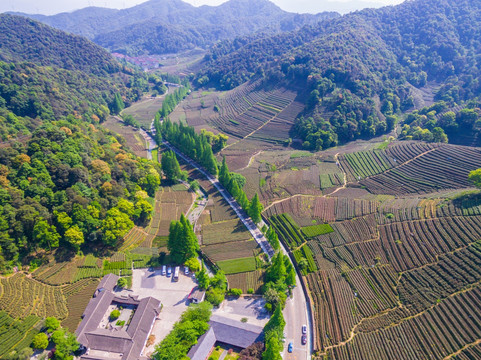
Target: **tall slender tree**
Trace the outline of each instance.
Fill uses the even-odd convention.
[[[168,181],[175,181],[179,179],[181,175],[181,169],[179,163],[175,154],[173,151],[167,151],[162,155],[161,164],[162,170]]]
[[[263,209],[263,205],[261,204],[257,193],[256,193],[253,198],[251,202],[248,210],[248,214],[252,219],[255,223],[259,223],[262,219],[261,217],[261,213]]]

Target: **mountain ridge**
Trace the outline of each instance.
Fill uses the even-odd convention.
[[[133,76],[143,76],[120,64],[104,49],[83,37],[66,33],[34,20],[9,14],[0,14],[0,107],[4,106],[18,116],[51,120],[74,114],[81,116],[85,114],[88,120],[94,115],[96,120],[104,120],[108,114],[108,109],[117,94],[121,95],[126,103],[137,101],[143,91],[132,81]]]
[[[375,9],[366,9],[293,31],[272,36],[254,36],[223,41],[215,45],[205,57],[203,68],[197,76],[199,83],[214,85],[223,90],[231,89],[251,79],[262,78],[266,81],[302,85],[310,94],[300,125],[295,127],[293,136],[302,138],[306,149],[317,150],[353,140],[381,135],[392,130],[397,115],[414,108],[412,88],[422,88],[435,82],[437,89],[431,89],[434,99],[453,105],[479,97],[481,93],[479,57],[481,53],[481,25],[479,21],[481,13],[481,3],[464,0],[454,2],[443,0],[412,0],[399,5]],[[436,123],[431,123],[431,131]]]
[[[268,0],[231,0],[218,6],[207,6],[195,7],[180,0],[151,0],[130,8],[120,10],[90,7],[68,13],[62,13],[51,16],[16,13],[18,15],[32,18],[64,31],[83,36],[112,51],[133,55],[142,54],[159,54],[180,51],[197,47],[207,47],[220,40],[229,39],[259,31],[272,34],[292,30],[327,19],[340,16],[338,13],[300,14],[286,12]],[[165,39],[167,33],[173,40]],[[135,42],[129,38],[135,38]]]

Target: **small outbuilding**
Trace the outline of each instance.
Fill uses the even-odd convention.
[[[199,287],[195,287],[190,294],[188,298],[189,302],[196,304],[203,302],[205,298],[205,290],[201,290]]]
[[[220,343],[243,349],[251,345],[256,342],[263,341],[263,329],[262,327],[226,318],[219,316],[213,315],[209,323],[210,327],[206,333],[200,337],[197,344],[189,351],[188,356],[191,360],[206,360],[216,343]]]

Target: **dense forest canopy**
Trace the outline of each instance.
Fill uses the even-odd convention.
[[[121,65],[113,59],[107,51],[82,37],[68,34],[45,25],[37,21],[31,20],[23,17],[5,14],[0,14],[0,55],[0,60],[7,62],[32,62],[42,66],[49,66],[71,70],[80,70],[88,74],[103,75],[115,73],[121,71]]]
[[[386,133],[397,119],[391,117],[403,111],[411,110],[416,106],[412,89],[429,86],[436,100],[443,100],[450,106],[479,96],[481,92],[479,55],[481,51],[480,3],[470,1],[418,0],[406,2],[398,6],[379,9],[367,9],[288,33],[268,37],[260,35],[220,42],[206,55],[204,68],[198,76],[199,84],[212,84],[222,89],[230,89],[250,79],[264,77],[266,82],[295,86],[306,91],[306,110],[293,130],[293,136],[300,137],[307,149],[320,149],[359,138],[368,138]]]
[[[0,166],[2,187],[0,191],[0,230],[1,266],[8,266],[40,249],[50,250],[61,246],[75,252],[81,248],[91,249],[106,246],[115,246],[122,236],[133,226],[133,222],[143,222],[150,218],[152,207],[146,200],[148,196],[153,196],[160,183],[160,170],[151,162],[137,157],[125,150],[121,140],[97,127],[70,116],[66,120],[45,124],[36,129],[27,144],[15,143],[12,147],[0,148]]]
[[[104,50],[86,39],[66,34],[34,21],[11,15],[0,15],[2,45],[0,53],[0,93],[0,270],[11,269],[17,264],[36,264],[44,253],[59,248],[61,255],[75,254],[79,250],[89,251],[113,248],[134,224],[143,224],[151,218],[152,207],[148,197],[153,197],[160,184],[160,168],[158,164],[135,156],[125,145],[124,140],[98,126],[111,113],[117,114],[128,103],[137,99],[150,88],[158,85],[162,79],[136,72],[119,64]]]
[[[128,104],[139,99],[144,92],[162,82],[160,78],[142,73],[120,64],[105,50],[82,37],[67,34],[32,20],[17,16],[2,14],[0,18],[0,98],[0,107],[5,107],[17,116],[53,120],[59,117],[75,114],[83,117],[86,121],[100,122],[106,119],[110,112],[116,113],[115,106],[116,95],[121,97],[123,103]],[[6,133],[2,128],[4,123],[0,123],[0,132],[4,141],[10,137],[2,135]]]

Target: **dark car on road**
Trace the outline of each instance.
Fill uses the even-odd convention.
[[[291,353],[293,352],[293,344],[291,341],[288,345],[288,352]]]
[[[304,335],[302,335],[301,340],[302,345],[305,345],[307,342],[307,337],[304,333]]]

